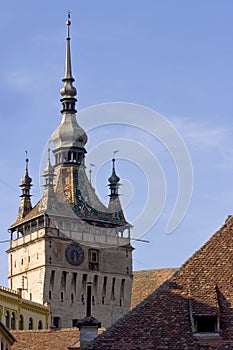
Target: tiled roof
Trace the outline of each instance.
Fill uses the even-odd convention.
[[[133,275],[132,297],[131,300],[131,308],[133,308],[141,302],[150,294],[169,278],[178,270],[175,268],[162,268],[164,269],[146,270],[135,271]]]
[[[221,229],[215,233],[205,245],[200,249],[168,280],[131,311],[103,333],[90,344],[89,350],[108,350],[115,349],[134,350],[145,349],[150,350],[154,349],[167,350],[220,350],[233,349],[233,285],[232,281],[233,271],[233,217],[229,217]],[[192,331],[192,320],[194,315],[215,315],[220,317],[220,332],[206,335],[199,336]]]
[[[31,330],[15,331],[11,331],[11,333],[17,341],[14,344],[11,348],[11,350],[55,350],[80,349],[80,334],[79,329],[75,327],[75,328],[60,329],[48,330]],[[99,328],[97,333],[101,334],[103,332],[103,328]]]
[[[71,329],[49,330],[38,330],[12,331],[13,336],[15,337],[17,341],[11,348],[11,350],[49,350],[53,349],[60,350],[67,350],[67,346],[70,346],[80,341],[80,334],[78,328],[69,328]]]

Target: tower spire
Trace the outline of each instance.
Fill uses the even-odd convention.
[[[119,185],[120,178],[116,175],[115,168],[115,158],[113,158],[112,161],[112,173],[108,180],[109,181],[110,195],[110,200],[115,198],[119,196],[118,191],[120,184]]]
[[[77,93],[76,89],[73,85],[74,79],[72,75],[70,40],[70,29],[71,23],[70,16],[70,12],[68,12],[68,18],[66,23],[67,27],[66,50],[65,71],[65,75],[62,80],[64,84],[60,91],[62,96],[61,101],[63,107],[61,111],[62,115],[62,120],[59,126],[52,134],[51,139],[54,144],[54,148],[53,152],[55,156],[55,167],[65,163],[71,165],[84,165],[84,160],[86,151],[84,146],[87,142],[87,135],[77,122],[75,105],[77,101],[75,97]]]
[[[68,11],[68,18],[66,22],[67,28],[66,49],[65,70],[65,74],[63,79],[62,80],[64,84],[62,88],[60,90],[62,97],[61,101],[63,106],[62,113],[67,112],[76,113],[75,106],[76,101],[77,103],[77,99],[74,97],[77,95],[77,91],[73,84],[72,84],[75,80],[72,75],[71,55],[70,44],[70,28],[71,24],[70,15],[70,11]]]
[[[32,180],[28,173],[28,164],[29,162],[28,155],[27,151],[25,151],[26,155],[25,166],[25,173],[24,175],[21,179],[21,183],[20,185],[22,193],[20,197],[21,197],[21,200],[18,212],[17,219],[18,220],[20,220],[27,215],[32,208],[30,190],[32,186],[31,181],[32,183]]]
[[[44,188],[50,188],[48,189],[53,190],[53,185],[54,187],[53,181],[55,176],[54,173],[54,169],[52,165],[51,166],[50,153],[50,146],[48,149],[48,157],[47,164],[44,170],[44,174],[43,176],[45,180]]]

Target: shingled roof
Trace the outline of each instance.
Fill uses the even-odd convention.
[[[78,328],[74,327],[74,328],[61,329],[41,330],[30,330],[14,331],[10,331],[16,341],[12,346],[10,350],[52,350],[50,349],[59,350],[70,350],[68,349],[79,350],[80,348],[80,332]],[[103,328],[99,328],[97,333],[101,334],[103,332]]]
[[[121,349],[128,350],[145,349],[149,350],[156,349],[183,350],[187,349],[198,350],[217,350],[233,349],[233,298],[233,285],[232,281],[233,271],[233,217],[231,216],[226,221],[222,228],[214,234],[206,244],[200,249],[167,281],[156,290],[140,304],[94,340],[89,346],[89,350]],[[219,321],[219,328],[218,332],[201,333],[194,329],[194,319],[198,317],[214,317]]]
[[[67,346],[71,346],[75,344],[79,347],[80,333],[78,328],[68,328],[70,329],[50,330],[30,330],[16,331],[12,331],[13,336],[15,337],[17,341],[11,348],[11,350],[49,350],[53,349],[60,350],[67,350]]]
[[[132,309],[141,302],[156,289],[173,275],[177,270],[176,268],[162,268],[164,269],[144,270],[134,271],[133,276],[132,294],[131,303],[131,307]]]

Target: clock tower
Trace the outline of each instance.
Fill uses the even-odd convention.
[[[77,89],[73,86],[74,80],[71,67],[70,36],[70,18],[68,18],[67,26],[65,75],[63,79],[63,86],[60,91],[62,107],[62,119],[60,124],[52,134],[51,139],[54,146],[53,151],[53,159],[48,149],[48,161],[44,171],[44,189],[42,197],[34,207],[31,203],[31,185],[32,180],[29,175],[28,162],[27,158],[25,174],[21,180],[22,196],[16,221],[10,226],[11,243],[8,251],[9,261],[8,279],[10,289],[20,290],[24,298],[43,304],[49,303],[51,311],[51,323],[57,327],[71,327],[76,325],[79,319],[85,317],[87,283],[92,283],[92,313],[106,328],[130,310],[132,279],[132,247],[130,243],[130,226],[125,219],[119,198],[119,178],[116,174],[114,158],[112,166],[112,174],[108,180],[110,192],[108,207],[104,206],[98,198],[93,187],[86,174],[85,167],[85,160],[87,137],[85,132],[78,123],[76,117]]]

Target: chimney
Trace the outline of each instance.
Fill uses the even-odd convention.
[[[95,318],[91,315],[92,292],[92,283],[88,281],[87,285],[86,306],[86,316],[78,322],[78,327],[80,331],[80,350],[86,350],[88,345],[92,340],[98,336],[98,328],[102,327],[101,326],[101,323]]]

